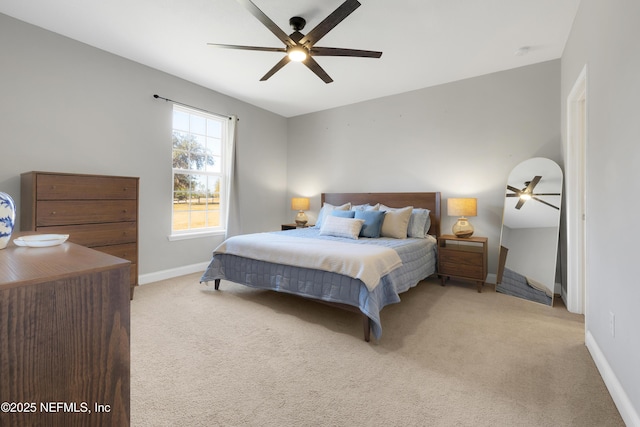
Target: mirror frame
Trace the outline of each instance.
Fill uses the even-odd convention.
[[[555,292],[557,259],[563,183],[563,173],[557,163],[550,159],[538,157],[523,161],[512,169],[507,181],[500,242],[499,261],[496,284],[496,291],[505,294],[552,306]],[[533,186],[533,198],[522,202],[520,196],[528,192]]]

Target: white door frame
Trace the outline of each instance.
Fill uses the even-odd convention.
[[[565,301],[568,311],[575,313],[584,314],[586,309],[587,287],[587,279],[586,222],[588,218],[586,214],[587,152],[587,66],[585,65],[567,98],[567,146],[566,169],[566,196],[567,254],[567,295]]]

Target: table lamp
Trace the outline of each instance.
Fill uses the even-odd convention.
[[[458,221],[452,226],[452,231],[455,236],[461,238],[468,238],[473,235],[474,229],[466,217],[471,216],[477,216],[477,198],[449,198],[447,202],[448,216],[459,216]]]
[[[291,210],[297,210],[298,212],[295,218],[295,222],[297,226],[301,227],[306,225],[308,219],[304,211],[309,210],[310,206],[310,202],[309,198],[295,198],[295,197],[291,199]]]

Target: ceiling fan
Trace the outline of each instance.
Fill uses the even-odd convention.
[[[527,181],[524,183],[525,187],[521,190],[510,185],[507,185],[507,189],[513,192],[513,194],[510,193],[506,194],[506,197],[520,197],[514,208],[519,209],[524,205],[526,201],[532,199],[558,210],[559,210],[559,207],[553,205],[543,200],[538,198],[538,196],[559,196],[561,193],[533,193],[534,189],[540,181],[542,177],[540,176],[535,176],[532,181]]]
[[[222,48],[259,51],[282,52],[287,54],[259,80],[264,82],[291,61],[301,62],[305,65],[326,83],[330,83],[334,80],[327,74],[313,58],[315,56],[336,56],[380,58],[383,52],[342,48],[320,47],[314,46],[320,39],[361,5],[357,0],[347,0],[314,28],[305,35],[300,32],[304,27],[306,23],[304,18],[297,16],[290,18],[289,23],[295,32],[288,35],[279,27],[250,0],[236,0],[242,5],[275,35],[279,39],[285,44],[284,48],[232,45],[207,43],[212,46]]]

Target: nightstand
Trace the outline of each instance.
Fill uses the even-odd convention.
[[[313,225],[309,224],[307,224],[303,226],[298,226],[298,225],[294,223],[289,223],[291,224],[282,224],[281,227],[281,231],[288,230],[299,228],[304,228],[313,227]]]
[[[480,293],[487,277],[487,268],[488,238],[482,237],[459,238],[453,235],[440,235],[438,239],[438,274],[442,281],[443,286],[449,277],[475,281],[477,284],[477,291]]]

